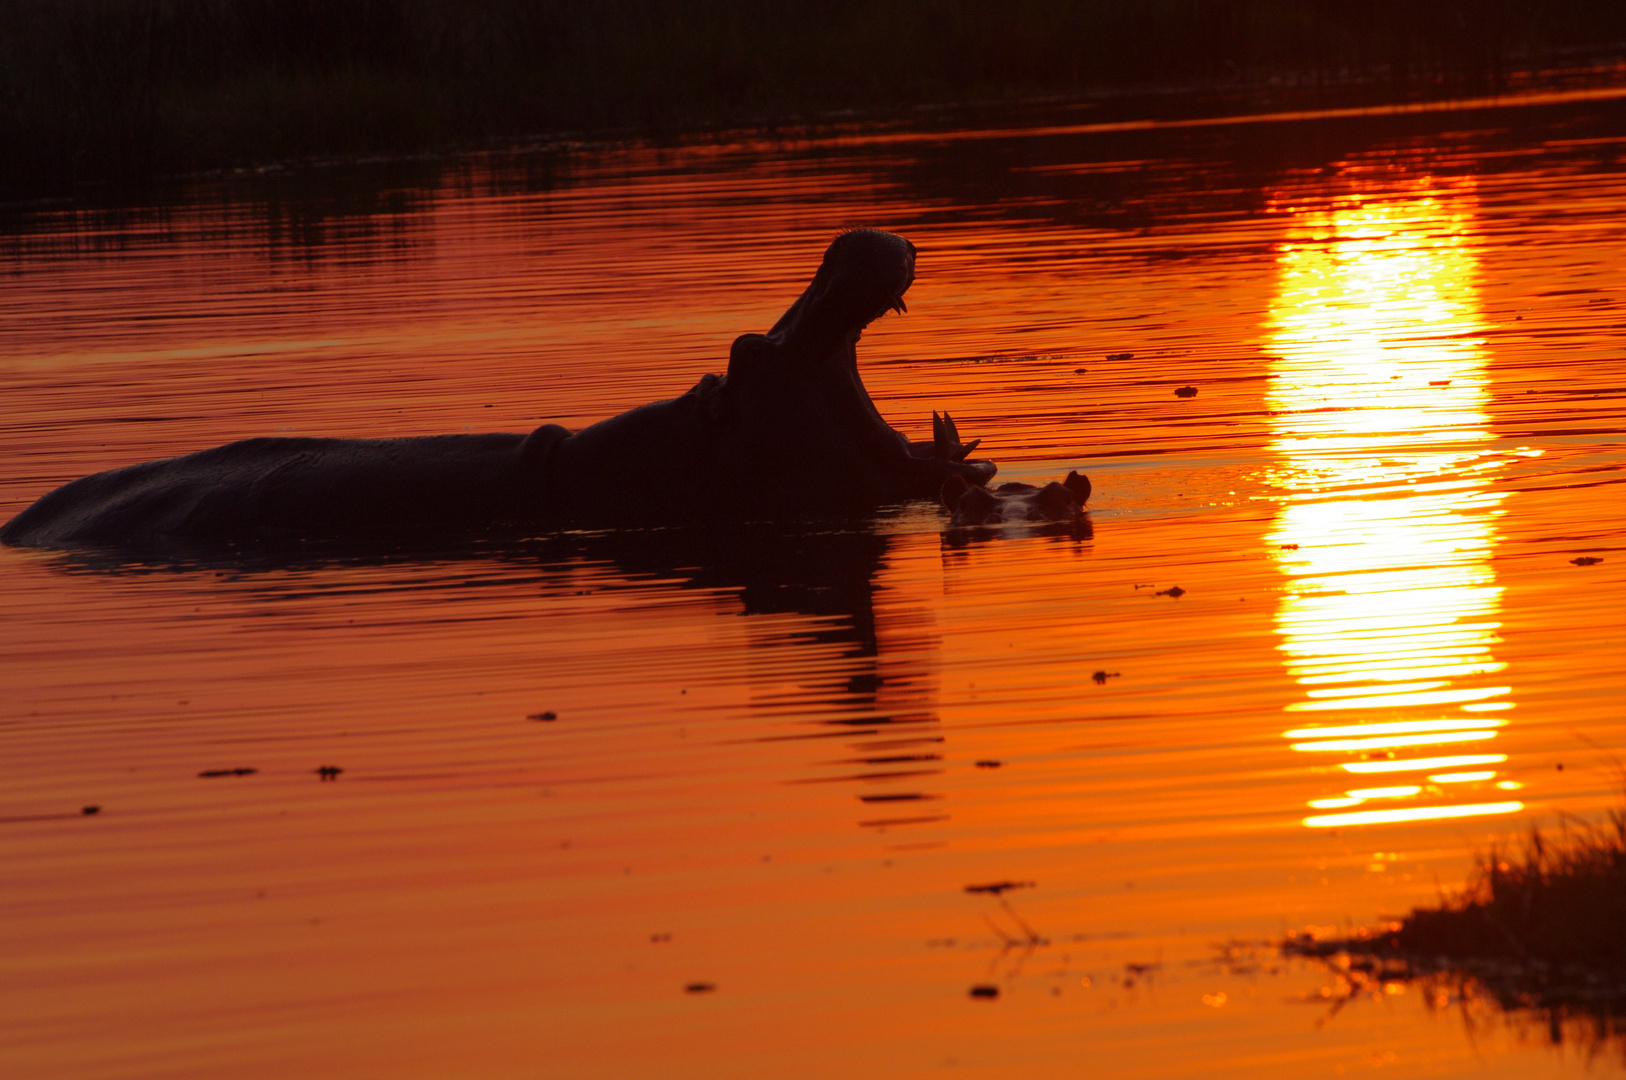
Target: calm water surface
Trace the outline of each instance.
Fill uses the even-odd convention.
[[[257,434],[392,435],[582,424],[688,387],[793,300],[837,229],[866,223],[904,232],[922,251],[908,315],[876,323],[859,347],[866,380],[885,416],[917,439],[945,407],[1011,479],[1089,472],[1097,487],[1085,528],[953,535],[931,505],[891,508],[865,527],[624,531],[452,552],[378,553],[283,563],[134,564],[100,556],[0,550],[0,1004],[0,1065],[24,1077],[1224,1076],[1598,1076],[1623,1072],[1621,1042],[1402,983],[1359,990],[1334,970],[1281,959],[1267,943],[1289,932],[1376,923],[1465,880],[1476,855],[1564,812],[1592,818],[1619,801],[1626,742],[1626,333],[1626,110],[1603,104],[1134,131],[1049,129],[343,167],[198,184],[153,207],[10,212],[0,236],[0,518],[78,474]]]

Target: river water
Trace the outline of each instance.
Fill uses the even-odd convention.
[[[1008,479],[1046,480],[1080,468],[1096,485],[1083,527],[954,533],[929,504],[886,509],[867,525],[566,533],[515,544],[266,561],[139,562],[104,553],[0,549],[0,1065],[27,1077],[1224,1076],[1572,1076],[1620,1074],[1626,1051],[1587,1022],[1502,1012],[1469,992],[1360,980],[1275,952],[1286,933],[1334,933],[1433,903],[1495,845],[1620,804],[1626,737],[1626,294],[1626,109],[1618,98],[1514,107],[1203,123],[916,131],[341,165],[194,181],[145,205],[0,211],[0,519],[76,475],[258,434],[393,435],[579,425],[685,389],[796,297],[835,232],[862,223],[906,234],[921,250],[907,315],[875,323],[860,344],[860,368],[884,416],[917,440],[946,408]]]

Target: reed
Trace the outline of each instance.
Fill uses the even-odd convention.
[[[1473,880],[1462,892],[1377,931],[1358,931],[1347,938],[1329,939],[1298,935],[1281,944],[1283,953],[1322,960],[1335,975],[1332,986],[1321,991],[1333,1013],[1361,1000],[1384,1001],[1399,983],[1415,986],[1430,1009],[1459,1011],[1470,1029],[1498,1016],[1526,1037],[1538,1030],[1549,1043],[1574,1045],[1588,1059],[1618,1052],[1626,1062],[1626,810],[1616,810],[1600,825],[1565,826],[1556,837],[1533,830],[1519,853],[1492,851],[1481,859]]]
[[[1547,980],[1562,970],[1611,975],[1616,995],[1626,995],[1626,809],[1612,811],[1602,824],[1566,823],[1555,836],[1533,829],[1519,852],[1492,850],[1480,859],[1474,879],[1459,894],[1443,897],[1438,907],[1417,909],[1384,930],[1334,940],[1290,939],[1286,951],[1323,958],[1341,954],[1400,961],[1400,969],[1437,970],[1470,962],[1515,978],[1523,974]]]
[[[1448,956],[1471,956],[1583,966],[1626,973],[1626,810],[1616,810],[1605,824],[1566,827],[1554,838],[1533,829],[1520,853],[1492,851],[1480,861],[1475,879],[1462,894],[1433,909],[1414,909],[1393,936],[1393,946],[1403,952]]]
[[[322,155],[409,151],[499,137],[593,131],[657,134],[723,125],[799,122],[849,109],[870,114],[920,105],[1103,93],[1163,86],[1360,85],[1385,96],[1494,89],[1513,71],[1539,66],[1564,51],[1626,40],[1626,7],[1615,0],[1450,0],[1011,0],[995,5],[976,0],[525,0],[0,0],[0,192],[41,191],[84,181],[133,180],[164,172]]]

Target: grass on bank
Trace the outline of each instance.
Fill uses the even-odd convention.
[[[1465,893],[1440,908],[1414,910],[1395,933],[1395,947],[1413,953],[1426,951],[1445,956],[1479,956],[1581,966],[1626,973],[1626,811],[1616,810],[1604,825],[1565,829],[1556,841],[1533,829],[1521,854],[1491,852],[1480,864],[1474,882]]]
[[[1339,956],[1365,958],[1364,966],[1382,965],[1385,977],[1402,978],[1456,970],[1484,980],[1499,997],[1549,1004],[1554,1000],[1607,1001],[1626,1006],[1626,810],[1614,810],[1603,824],[1564,827],[1556,837],[1533,830],[1519,853],[1492,851],[1481,859],[1473,881],[1461,894],[1444,898],[1437,908],[1418,909],[1387,929],[1334,940],[1292,939],[1285,945],[1288,953],[1325,958]]]
[[[164,173],[313,156],[410,151],[495,138],[609,130],[647,135],[717,126],[801,123],[848,109],[870,115],[922,105],[1095,94],[1173,86],[1357,85],[1381,99],[1495,91],[1514,73],[1626,39],[1626,5],[1613,0],[1020,0],[517,0],[0,0],[0,195],[56,193],[82,182],[134,181]]]

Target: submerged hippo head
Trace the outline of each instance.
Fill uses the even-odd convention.
[[[969,485],[958,476],[951,476],[943,485],[942,502],[951,513],[951,524],[957,526],[978,526],[1017,522],[1061,522],[1078,520],[1093,487],[1087,477],[1073,471],[1061,482],[1051,482],[1042,487],[1012,482],[991,489]]]

